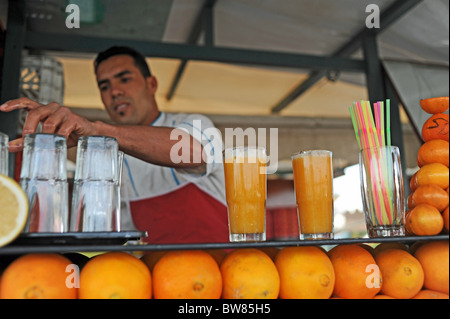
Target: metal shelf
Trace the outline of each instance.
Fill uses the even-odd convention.
[[[128,243],[124,245],[92,245],[87,244],[77,245],[73,244],[69,245],[11,245],[0,248],[0,255],[9,255],[33,253],[55,253],[78,252],[129,251],[149,251],[172,250],[219,249],[256,248],[274,247],[311,246],[335,245],[346,244],[369,243],[380,243],[393,242],[412,243],[422,241],[426,241],[449,240],[449,235],[438,235],[434,236],[422,236],[400,237],[366,238],[348,238],[328,240],[294,240],[238,243],[207,243],[185,244],[138,244]]]

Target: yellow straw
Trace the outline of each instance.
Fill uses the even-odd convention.
[[[381,224],[384,224],[384,209],[382,209],[378,191],[379,187],[380,181],[370,168],[372,165],[372,151],[376,157],[376,153],[374,149],[374,142],[375,144],[373,133],[373,126],[370,125],[371,122],[369,118],[369,114],[370,106],[368,108],[366,102],[362,100],[362,111],[364,120],[364,124],[368,142],[369,146],[368,153],[368,163],[370,172],[372,172],[371,176],[372,184],[375,186],[374,193],[376,197],[375,203],[378,208],[377,211],[379,215],[379,220]]]
[[[352,107],[349,107],[349,109],[353,126],[355,134],[356,140],[357,138],[358,145],[360,148],[361,149],[362,149],[362,145],[360,139],[360,137],[358,131],[358,127],[356,121],[354,108],[355,106],[355,102],[353,105],[353,109]]]

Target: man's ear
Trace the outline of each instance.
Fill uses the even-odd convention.
[[[155,94],[158,86],[158,84],[157,80],[155,76],[151,76],[146,78],[147,85],[150,90],[152,94]]]

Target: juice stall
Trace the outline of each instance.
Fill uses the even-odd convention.
[[[101,299],[448,299],[448,179],[448,29],[439,22],[448,18],[448,1],[381,1],[370,4],[353,1],[177,1],[107,1],[11,0],[0,3],[2,51],[0,134],[0,298]],[[248,314],[270,313],[270,303],[240,304]],[[197,308],[185,302],[174,312],[212,314],[208,306]],[[424,18],[434,31],[424,28]],[[147,173],[148,163],[156,167]]]

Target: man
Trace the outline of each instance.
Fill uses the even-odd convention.
[[[79,137],[89,135],[103,135],[115,137],[121,150],[126,153],[122,178],[122,196],[130,211],[135,225],[138,229],[149,231],[147,241],[153,243],[173,243],[224,242],[228,241],[228,232],[222,161],[217,161],[217,155],[222,152],[213,141],[214,137],[205,133],[214,127],[209,119],[200,115],[172,114],[160,112],[155,97],[157,89],[157,80],[150,72],[144,57],[133,49],[125,47],[112,47],[98,55],[94,63],[96,77],[103,104],[110,117],[116,124],[112,125],[99,121],[92,122],[71,112],[68,108],[54,103],[43,105],[25,98],[10,101],[0,106],[0,110],[5,112],[17,109],[25,109],[29,111],[23,128],[23,135],[35,132],[38,124],[42,122],[42,132],[60,134],[66,136],[68,146],[75,146]],[[10,142],[9,149],[14,153],[24,148],[22,138]]]

